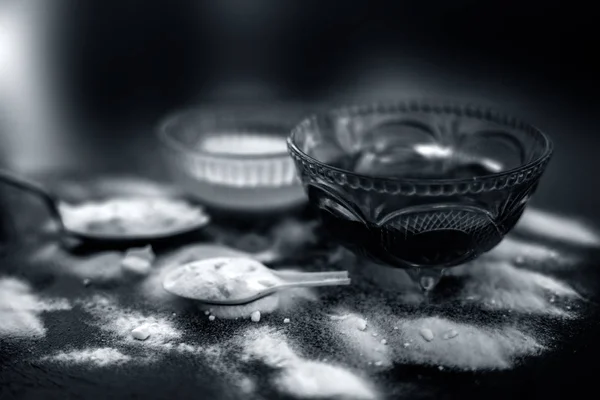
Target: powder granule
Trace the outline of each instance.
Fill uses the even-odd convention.
[[[87,365],[102,367],[121,365],[132,360],[130,356],[122,353],[116,349],[107,347],[105,348],[75,350],[68,352],[60,352],[56,354],[42,358],[43,361],[47,361],[56,362],[64,364]]]
[[[132,248],[127,250],[121,261],[121,267],[126,271],[138,275],[144,275],[148,274],[155,259],[155,255],[150,245],[140,248]]]
[[[510,368],[516,360],[522,357],[536,355],[545,348],[533,338],[512,327],[488,328],[482,328],[437,317],[429,317],[404,320],[399,322],[402,336],[396,339],[398,350],[396,356],[399,361],[435,366],[439,365],[461,369],[485,370]],[[452,340],[435,340],[428,342],[415,339],[420,338],[420,332],[424,329],[428,329],[436,336],[442,336],[447,332],[452,330],[458,333]],[[407,343],[410,339],[414,344],[410,346],[401,346],[400,343]]]

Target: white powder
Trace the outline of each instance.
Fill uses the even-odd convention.
[[[202,150],[213,153],[220,154],[260,155],[275,154],[283,154],[287,152],[286,138],[272,135],[256,134],[231,134],[221,133],[218,135],[204,137],[201,146]]]
[[[496,247],[483,257],[486,257],[503,260],[507,260],[520,261],[521,264],[528,263],[539,263],[544,262],[544,267],[551,263],[561,265],[572,265],[576,260],[574,257],[566,255],[548,247],[540,244],[533,243],[523,240],[507,237]]]
[[[452,269],[450,273],[457,276],[466,276],[467,279],[462,290],[462,296],[481,302],[484,307],[495,309],[504,309],[530,313],[552,315],[568,317],[573,316],[571,312],[566,311],[551,303],[552,296],[558,296],[570,299],[580,299],[579,294],[568,285],[547,275],[525,269],[519,268],[508,262],[496,262],[482,259],[470,264]]]
[[[166,317],[145,315],[137,311],[132,310],[119,307],[117,302],[110,299],[96,296],[91,301],[84,304],[84,309],[98,319],[97,320],[98,328],[112,333],[121,340],[121,343],[162,348],[160,347],[169,348],[173,346],[170,342],[178,339],[182,336],[181,332],[175,328],[171,320],[172,316]],[[150,335],[145,341],[141,342],[133,337],[131,332],[140,326],[144,326],[146,331]]]
[[[383,331],[372,322],[367,325],[363,316],[343,310],[337,310],[336,313],[347,316],[347,318],[334,320],[329,319],[328,323],[336,334],[336,337],[342,340],[350,350],[349,354],[356,364],[365,364],[371,362],[380,362],[385,366],[392,366],[392,356],[389,347],[384,345],[381,340],[376,337]]]
[[[149,245],[141,248],[131,248],[126,251],[121,262],[121,267],[126,271],[138,275],[145,275],[149,273],[153,262],[156,258],[151,246]]]
[[[182,265],[193,261],[219,257],[246,257],[245,253],[220,245],[191,245],[159,258],[156,262],[147,278],[143,281],[138,289],[141,295],[158,308],[172,307],[181,299],[163,289],[163,283],[167,275]],[[206,310],[210,308],[212,314],[219,318],[227,319],[246,318],[254,311],[259,310],[263,315],[279,310],[286,312],[290,312],[307,302],[317,300],[315,292],[309,288],[296,288],[274,294],[245,305],[237,306],[215,306],[198,303],[199,310]]]
[[[548,212],[536,209],[528,208],[517,225],[518,229],[543,237],[554,239],[577,245],[596,246],[600,246],[600,234],[582,222],[571,217],[563,216]]]
[[[511,367],[519,358],[538,354],[545,348],[533,338],[512,327],[486,328],[460,323],[437,317],[428,317],[402,320],[398,322],[401,332],[400,336],[389,341],[395,345],[397,361],[422,364],[426,365],[452,367],[460,369],[484,370],[489,369],[506,369]],[[429,341],[422,340],[421,333],[425,329],[430,331],[435,338]],[[452,330],[459,333],[450,340],[437,340]],[[409,342],[409,346],[402,345]]]
[[[74,205],[62,203],[59,207],[65,225],[68,229],[76,232],[116,236],[137,235],[151,235],[175,232],[195,226],[207,223],[209,219],[201,207],[193,206],[185,201],[164,197],[116,197],[96,202],[90,201]]]
[[[131,361],[131,357],[122,353],[116,349],[107,347],[105,348],[75,350],[67,352],[60,352],[56,354],[42,358],[43,361],[48,361],[67,364],[88,365],[102,367],[120,365]]]
[[[362,399],[369,400],[378,398],[368,384],[353,373],[339,366],[331,365],[315,361],[303,361],[283,370],[279,376],[275,379],[275,384],[282,392],[302,398],[316,398],[318,399],[327,398]]]
[[[99,284],[123,281],[124,277],[124,272],[121,266],[122,253],[115,251],[102,252],[86,257],[78,257],[74,256],[57,244],[50,244],[42,247],[32,255],[30,260],[35,263],[43,264],[44,268],[49,269],[59,274],[63,274],[76,277],[82,280],[88,279]]]
[[[40,312],[46,312],[64,310],[72,308],[66,299],[41,299],[31,292],[30,286],[25,282],[16,278],[4,277],[0,279],[0,337],[21,338],[39,338],[45,336],[46,330],[39,316]]]
[[[322,362],[308,360],[298,355],[287,342],[286,336],[268,327],[264,327],[248,331],[241,344],[243,350],[242,361],[257,360],[279,370],[273,379],[276,386],[282,393],[302,398],[331,398],[358,399],[375,399],[379,397],[368,382],[341,366],[333,365]]]
[[[218,257],[242,257],[247,254],[219,245],[189,245],[157,259],[149,276],[145,279],[140,288],[141,294],[147,299],[158,305],[163,305],[177,299],[177,297],[164,290],[163,286],[163,282],[165,278],[171,271],[184,264],[199,260]]]
[[[183,297],[194,299],[219,300],[227,300],[244,299],[275,285],[282,282],[271,270],[262,264],[252,259],[243,257],[218,257],[198,261],[186,264],[175,269],[166,276],[163,285],[168,291]]]

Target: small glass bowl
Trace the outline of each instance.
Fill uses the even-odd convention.
[[[347,248],[378,263],[419,271],[449,267],[464,263],[492,249],[516,223],[534,192],[552,154],[551,140],[536,128],[511,117],[484,108],[413,101],[343,108],[306,119],[294,129],[288,139],[288,147],[311,203],[318,208],[325,227]]]
[[[208,110],[194,110],[184,111],[167,118],[159,127],[158,133],[162,149],[173,178],[188,192],[210,207],[221,209],[248,212],[276,211],[303,204],[306,199],[295,173],[294,165],[287,152],[285,140],[294,123],[298,121],[301,115],[294,117],[292,112],[273,111],[270,115],[263,108],[239,107]]]

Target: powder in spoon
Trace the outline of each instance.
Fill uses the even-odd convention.
[[[164,285],[165,289],[180,296],[195,299],[220,300],[227,300],[247,297],[279,283],[281,281],[266,267],[257,261],[247,258],[233,258],[219,257],[200,261],[187,264],[173,271],[165,278]]]
[[[175,232],[207,223],[209,219],[202,208],[181,200],[165,198],[135,197],[116,197],[101,201],[91,201],[73,205],[61,203],[59,207],[65,226],[70,230],[84,233],[116,236],[135,235],[154,235]]]

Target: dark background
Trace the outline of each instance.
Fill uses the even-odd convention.
[[[71,0],[61,0],[60,29],[57,37],[61,54],[57,59],[74,109],[102,124],[153,118],[182,105],[201,100],[220,100],[270,98],[321,99],[352,83],[373,58],[383,59],[392,67],[414,60],[457,77],[463,76],[549,95],[570,107],[591,113],[597,103],[597,49],[599,34],[595,25],[598,16],[591,2],[494,0],[488,1],[461,0],[443,1],[322,1],[318,0],[288,1],[273,0],[165,1],[128,0],[83,2]]]

